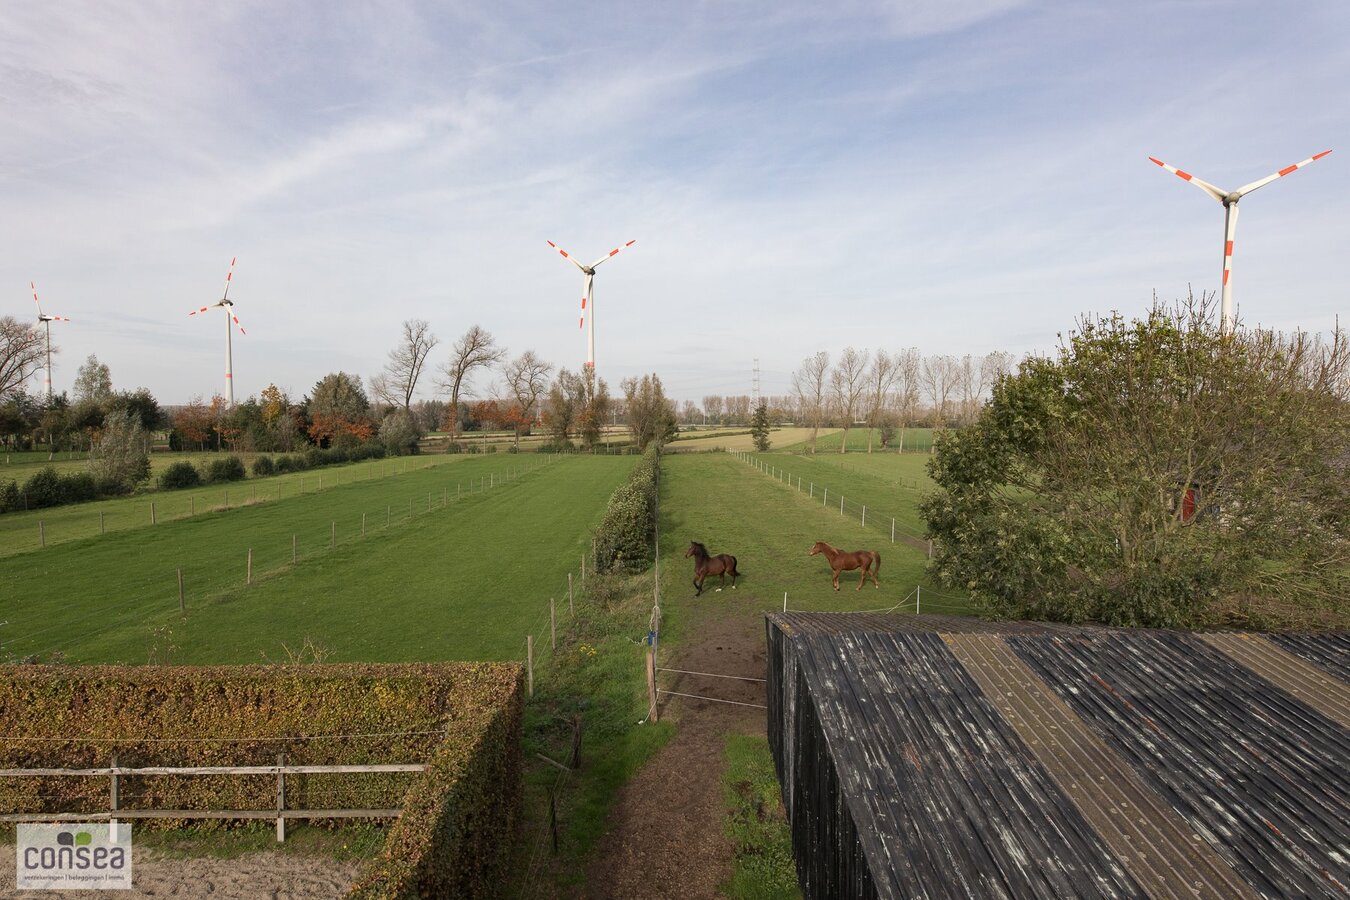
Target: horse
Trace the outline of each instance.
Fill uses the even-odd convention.
[[[737,570],[737,561],[735,556],[728,554],[711,556],[702,543],[692,541],[684,557],[695,557],[695,576],[693,583],[696,589],[696,597],[701,595],[704,580],[709,575],[721,576],[721,585],[716,590],[721,592],[727,574],[732,575],[732,589],[735,589],[735,581],[740,574]]]
[[[809,551],[809,555],[825,554],[833,572],[832,583],[835,591],[839,591],[839,576],[842,571],[849,571],[861,568],[860,580],[856,590],[860,590],[869,574],[878,590],[879,584],[876,574],[879,570],[881,561],[879,552],[867,550],[848,552],[838,550],[827,543],[818,540]]]

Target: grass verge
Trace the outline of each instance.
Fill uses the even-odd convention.
[[[781,800],[781,793],[767,739],[760,736],[730,734],[726,743],[727,769],[724,782],[728,814],[724,831],[735,846],[732,878],[722,887],[727,895],[738,900],[776,900],[800,897],[792,850],[790,832]]]

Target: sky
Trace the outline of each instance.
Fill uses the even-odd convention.
[[[757,358],[763,394],[783,394],[804,356],[848,347],[958,354],[1051,352],[1080,314],[1145,312],[1152,301],[1217,289],[1222,261],[1223,207],[1147,160],[1152,155],[1229,190],[1329,148],[1337,152],[1242,200],[1232,283],[1240,317],[1249,324],[1327,332],[1350,306],[1334,271],[1348,231],[1332,200],[1350,191],[1350,3],[955,0],[632,3],[165,2],[12,3],[0,6],[0,315],[33,316],[32,280],[47,311],[74,320],[53,325],[56,390],[69,390],[78,366],[91,352],[110,367],[116,388],[149,387],[164,405],[223,391],[224,315],[187,316],[220,298],[230,258],[238,257],[230,296],[247,335],[233,339],[237,400],[275,383],[299,398],[329,371],[377,375],[407,318],[426,318],[441,341],[434,366],[470,325],[480,324],[513,354],[527,349],[574,371],[585,361],[585,335],[578,327],[582,275],[547,246],[549,239],[588,262],[633,239],[595,278],[597,371],[616,391],[622,378],[655,372],[675,399],[750,392]],[[431,372],[418,394],[439,395]]]

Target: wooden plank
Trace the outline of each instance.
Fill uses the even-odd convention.
[[[309,765],[222,767],[159,767],[76,769],[0,769],[0,777],[45,776],[87,776],[198,775],[237,775],[318,774],[409,773],[423,772],[426,768],[426,764],[373,764],[369,765]]]

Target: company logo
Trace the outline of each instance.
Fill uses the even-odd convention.
[[[109,825],[97,824],[64,825],[44,824],[20,824],[17,829],[16,858],[16,888],[33,890],[78,888],[89,889],[127,890],[132,888],[131,826],[126,824]]]

